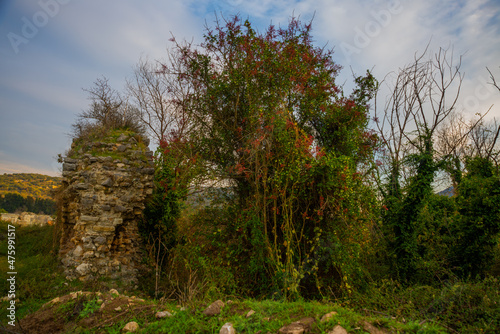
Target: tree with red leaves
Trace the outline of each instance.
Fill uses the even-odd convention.
[[[176,74],[178,84],[188,86],[190,93],[183,95],[182,101],[178,101],[190,123],[184,139],[195,148],[200,158],[217,179],[227,180],[234,190],[235,201],[232,205],[238,208],[237,224],[227,232],[229,237],[238,239],[239,257],[233,259],[248,278],[268,281],[285,295],[300,294],[301,287],[315,280],[318,287],[318,265],[323,265],[323,276],[329,276],[333,270],[344,288],[348,286],[359,267],[349,269],[349,263],[354,264],[360,253],[347,244],[365,238],[355,234],[365,230],[354,222],[366,221],[367,207],[371,200],[361,199],[367,192],[357,170],[360,164],[371,160],[376,138],[366,128],[368,120],[368,103],[376,89],[376,81],[368,71],[367,77],[356,77],[357,88],[347,97],[335,81],[340,68],[332,59],[333,51],[313,46],[310,24],[302,24],[298,19],[292,18],[287,28],[277,28],[271,25],[264,34],[257,32],[250,23],[236,16],[230,20],[217,21],[214,29],[207,29],[203,44],[197,47],[177,44],[176,69],[170,69],[168,64],[162,65],[165,73]],[[340,253],[325,257],[325,249],[338,240]]]

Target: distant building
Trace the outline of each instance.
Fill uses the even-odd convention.
[[[54,223],[53,218],[48,215],[42,215],[24,212],[19,214],[15,213],[1,213],[1,220],[9,223],[14,224],[21,226],[25,226],[40,225],[38,226],[47,225],[53,225]]]

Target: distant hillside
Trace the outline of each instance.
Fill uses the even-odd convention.
[[[0,175],[0,194],[11,193],[17,193],[24,197],[30,196],[34,198],[51,198],[50,191],[60,185],[61,179],[60,177],[53,177],[45,175],[28,173],[20,173],[18,174],[6,174]]]

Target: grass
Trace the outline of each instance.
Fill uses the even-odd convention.
[[[310,317],[316,320],[311,326],[311,333],[327,333],[339,324],[349,332],[360,332],[366,322],[380,328],[390,329],[394,332],[417,333],[445,333],[444,329],[434,324],[421,325],[414,323],[404,324],[391,319],[385,319],[378,317],[368,317],[360,314],[351,309],[345,308],[336,304],[306,301],[286,302],[265,300],[261,301],[253,300],[242,300],[227,305],[219,316],[213,317],[207,317],[200,313],[202,309],[194,310],[189,309],[175,312],[174,316],[150,324],[141,329],[139,333],[150,333],[154,332],[169,333],[218,333],[222,326],[227,322],[231,323],[238,333],[256,333],[260,331],[264,333],[277,333],[281,327],[304,318]],[[321,323],[320,320],[322,316],[333,311],[338,313],[328,321]],[[256,312],[247,318],[246,313],[251,310]]]
[[[206,317],[202,312],[211,301],[206,295],[191,301],[182,310],[177,300],[161,301],[150,299],[145,302],[149,305],[148,311],[136,311],[109,323],[103,329],[105,333],[119,333],[127,322],[135,320],[140,326],[139,333],[217,333],[226,322],[232,323],[238,333],[275,333],[283,326],[305,317],[312,317],[316,319],[311,329],[311,333],[326,333],[339,324],[349,332],[362,332],[365,322],[394,333],[500,333],[500,281],[496,276],[481,280],[465,282],[456,280],[447,282],[439,286],[417,286],[403,287],[394,281],[386,280],[371,284],[365,291],[354,293],[349,300],[336,301],[308,301],[284,302],[280,301],[247,299],[240,297],[220,296],[227,304],[219,316]],[[51,299],[79,290],[93,291],[102,290],[102,285],[111,285],[104,279],[97,285],[85,285],[79,281],[67,282],[59,267],[57,257],[52,248],[53,226],[16,228],[16,314],[19,319],[34,312]],[[69,315],[76,322],[96,316],[101,311],[97,298],[78,299],[58,306],[57,313],[61,319],[67,319]],[[6,282],[8,269],[6,233],[8,223],[1,222],[0,227],[0,280]],[[174,316],[159,320],[154,317],[154,311],[170,311]],[[0,304],[0,318],[6,320],[8,301]],[[319,321],[323,315],[333,311],[338,312],[330,321],[323,323]],[[93,333],[91,329],[80,326],[74,329],[78,333]],[[0,284],[1,297],[7,295],[7,284]],[[142,291],[134,291],[127,294],[144,295]],[[245,315],[251,310],[256,311],[248,319]],[[233,303],[227,303],[228,298],[233,299]]]
[[[17,272],[16,279],[16,315],[21,318],[28,314],[37,310],[42,304],[60,294],[70,291],[71,287],[77,285],[77,281],[70,285],[64,278],[58,265],[58,261],[52,250],[54,226],[48,226],[40,227],[34,226],[32,227],[16,227],[15,232],[15,272]],[[3,241],[0,244],[0,281],[5,282],[8,276],[6,272],[11,272],[14,270],[9,270],[7,259],[7,242]],[[6,222],[0,222],[0,240],[6,240],[8,225]],[[7,302],[1,302],[0,318],[4,320],[7,314],[6,308]],[[6,284],[0,284],[0,296],[7,296],[8,288]]]
[[[435,322],[446,328],[449,333],[500,333],[500,281],[498,277],[489,276],[482,279],[465,281],[453,279],[436,286],[418,285],[403,287],[397,282],[390,280],[382,280],[381,282],[373,283],[363,292],[358,292],[352,297],[351,304],[361,305],[358,310],[364,309],[377,314],[386,313],[401,321],[404,319],[423,322]]]
[[[137,148],[141,150],[145,154],[148,148],[146,146],[143,142],[141,137],[132,131],[127,129],[111,129],[106,133],[102,134],[94,134],[87,138],[79,138],[74,144],[68,155],[73,158],[80,156],[77,152],[81,150],[85,153],[90,154],[95,157],[110,157],[114,160],[120,160],[126,157],[126,153],[115,151],[111,151],[107,149],[96,148],[92,145],[97,142],[101,142],[107,144],[118,144],[118,138],[123,134],[136,139],[137,141]]]

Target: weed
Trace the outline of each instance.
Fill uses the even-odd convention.
[[[85,318],[100,309],[100,305],[95,297],[85,302],[83,306],[84,306],[82,311],[80,312],[79,317],[80,318]]]

